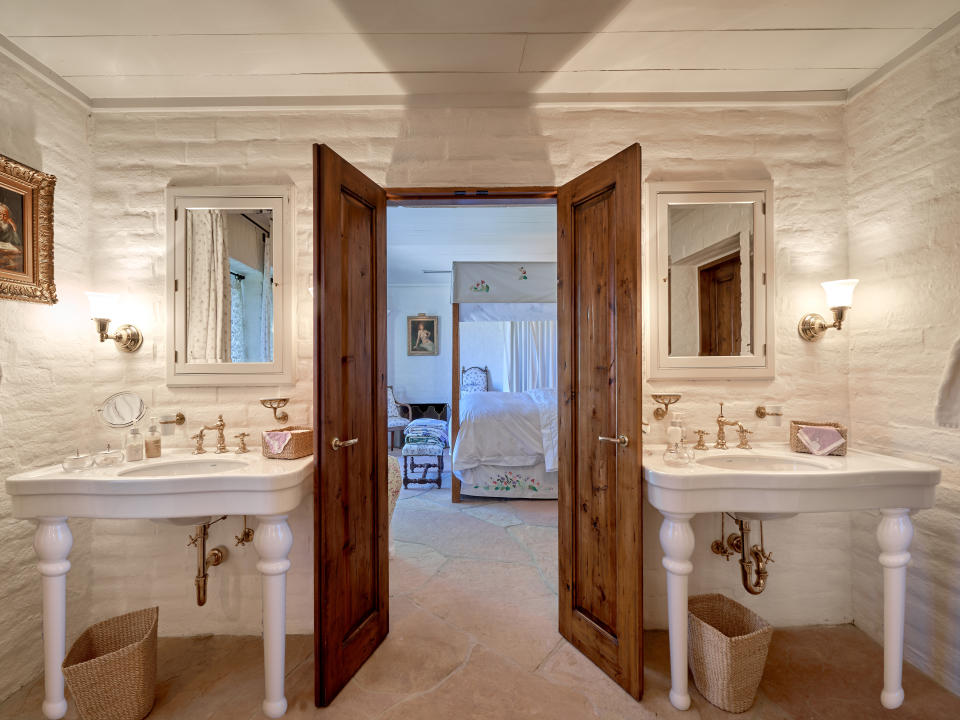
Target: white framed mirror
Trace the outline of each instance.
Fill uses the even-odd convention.
[[[167,189],[167,384],[171,386],[252,386],[281,385],[293,383],[294,283],[292,219],[292,188],[281,186],[241,186],[233,187],[171,187]]]
[[[772,180],[735,180],[690,182],[654,182],[649,184],[650,229],[653,237],[649,264],[651,319],[648,332],[650,379],[697,379],[774,378],[774,302]]]

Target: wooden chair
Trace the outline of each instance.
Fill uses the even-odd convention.
[[[489,391],[489,372],[488,367],[471,366],[471,367],[461,367],[460,393],[485,392]]]
[[[396,400],[393,388],[392,386],[387,386],[387,429],[390,442],[390,450],[393,450],[395,446],[395,432],[403,430],[408,425],[412,419],[412,409],[410,405],[406,403],[401,403]],[[405,417],[402,411],[405,409]]]

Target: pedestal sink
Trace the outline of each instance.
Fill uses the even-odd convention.
[[[313,456],[294,460],[271,460],[257,453],[223,456],[195,456],[184,450],[169,452],[165,458],[67,473],[58,464],[10,477],[4,486],[12,501],[13,516],[37,521],[34,545],[42,578],[43,637],[45,697],[42,708],[45,717],[51,720],[63,717],[67,710],[61,666],[65,652],[66,626],[66,574],[70,568],[69,555],[73,541],[68,522],[69,517],[169,519],[173,522],[195,524],[219,515],[247,515],[259,518],[253,543],[259,558],[256,566],[262,577],[265,698],[261,706],[266,717],[278,718],[286,712],[287,703],[284,695],[285,577],[290,565],[288,558],[294,539],[286,515],[298,506],[309,491],[314,465]]]
[[[879,509],[881,517],[877,533],[884,579],[884,681],[881,702],[885,708],[897,708],[903,703],[902,668],[906,569],[913,532],[909,511],[933,506],[935,486],[940,482],[940,470],[934,466],[866,452],[851,451],[845,457],[816,457],[791,453],[786,445],[760,444],[753,450],[711,450],[699,455],[694,463],[677,468],[662,461],[663,447],[646,446],[643,460],[646,498],[664,517],[659,533],[667,582],[671,667],[671,703],[680,710],[689,708],[687,653],[687,597],[695,540],[690,522],[697,512],[729,512],[742,519],[769,519],[802,513]]]

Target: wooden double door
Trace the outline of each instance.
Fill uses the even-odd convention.
[[[634,145],[558,189],[559,481],[559,632],[638,700],[642,693],[642,619],[640,287],[640,146]],[[315,279],[315,407],[317,471],[315,485],[315,631],[316,705],[327,706],[387,635],[389,627],[386,402],[386,193],[325,145],[314,147]]]

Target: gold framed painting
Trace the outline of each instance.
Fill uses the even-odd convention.
[[[407,316],[407,334],[408,356],[434,356],[439,355],[439,341],[438,330],[439,320],[438,316],[431,316],[421,313],[415,316]]]
[[[0,154],[0,298],[50,304],[58,302],[54,280],[53,243],[53,205],[55,176],[36,170]]]

